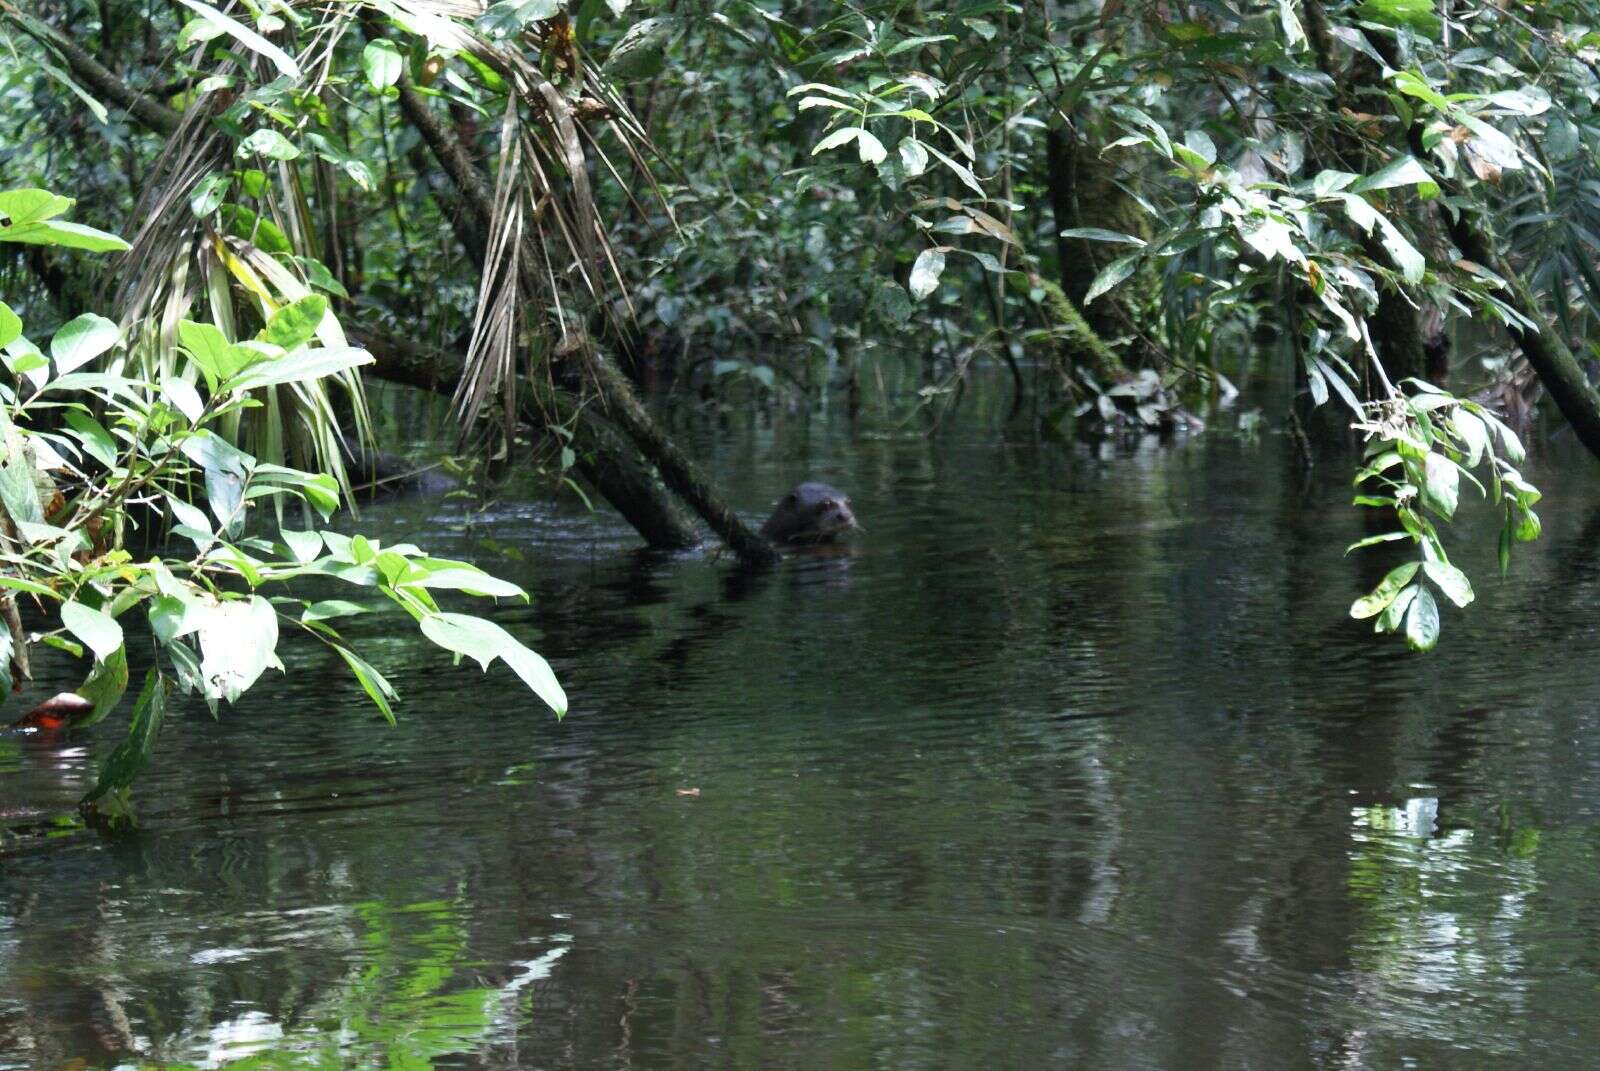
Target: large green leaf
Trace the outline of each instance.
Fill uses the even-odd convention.
[[[71,199],[42,189],[28,188],[0,191],[0,235],[5,234],[8,229],[55,218],[70,209],[75,202]]]
[[[97,662],[87,679],[76,691],[95,705],[90,713],[73,723],[75,727],[83,727],[94,724],[104,719],[117,705],[126,691],[130,678],[125,646],[119,646],[110,657]]]
[[[122,251],[129,248],[128,243],[119,237],[86,225],[72,222],[51,220],[0,229],[0,241],[65,247],[94,252]]]
[[[1440,622],[1438,606],[1430,591],[1425,587],[1420,586],[1406,616],[1406,640],[1413,651],[1430,651],[1437,643],[1440,630]]]
[[[11,308],[4,303],[0,301],[0,347],[7,346],[21,335],[23,326],[21,320]]]
[[[122,628],[115,619],[103,611],[75,601],[69,601],[62,605],[60,615],[64,626],[101,660],[109,659],[124,643]]]
[[[301,73],[300,68],[292,57],[254,30],[199,0],[178,0],[213,26],[233,37],[248,48],[269,59],[277,68],[282,75],[292,80],[299,80]]]
[[[362,66],[370,85],[375,89],[381,90],[396,84],[403,70],[403,61],[399,50],[393,42],[382,39],[368,42],[362,51]]]
[[[1401,565],[1390,571],[1369,594],[1355,601],[1350,610],[1350,617],[1358,619],[1365,619],[1377,615],[1391,604],[1420,568],[1420,562],[1412,561]]]
[[[59,373],[65,374],[93,360],[114,346],[119,341],[120,333],[115,323],[99,314],[85,313],[68,322],[57,331],[51,342],[51,355],[55,362]]]
[[[131,718],[127,738],[112,751],[102,767],[96,785],[81,801],[86,804],[94,802],[109,793],[127,788],[147,766],[158,736],[164,715],[167,686],[166,678],[152,668],[147,674]]]
[[[568,699],[546,661],[523,645],[497,624],[474,616],[452,613],[436,613],[424,617],[420,626],[424,635],[444,649],[473,658],[485,670],[496,657],[503,659],[533,691],[559,715],[565,715]]]
[[[311,294],[280,308],[267,323],[264,334],[265,340],[288,351],[312,339],[328,310],[328,301],[323,295]]]
[[[253,365],[226,382],[225,389],[248,390],[268,386],[319,379],[353,368],[372,363],[374,358],[365,350],[353,347],[316,349],[280,358],[263,361]]]

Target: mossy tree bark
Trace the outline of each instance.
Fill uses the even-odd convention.
[[[1151,234],[1146,212],[1114,179],[1113,165],[1080,136],[1058,124],[1047,131],[1047,183],[1057,232],[1073,228],[1096,227],[1147,239]],[[1088,304],[1084,302],[1094,281],[1106,265],[1131,249],[1080,238],[1058,236],[1056,243],[1060,289],[1099,340],[1130,338],[1139,351],[1138,293],[1154,281],[1148,273],[1137,273]]]

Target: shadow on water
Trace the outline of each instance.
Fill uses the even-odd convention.
[[[794,435],[721,428],[697,446],[752,516],[808,473],[848,488],[869,531],[848,547],[750,574],[711,554],[643,555],[623,528],[564,506],[509,502],[471,519],[430,502],[392,502],[362,520],[369,533],[486,561],[536,594],[496,617],[550,656],[575,702],[559,725],[505,674],[441,664],[391,621],[358,620],[351,630],[405,697],[397,729],[372,717],[356,686],[318,649],[291,647],[288,673],[214,723],[201,708],[174,711],[132,831],[102,836],[61,823],[114,739],[0,738],[0,821],[36,833],[0,860],[0,1069],[85,1066],[452,1067],[861,1067],[1328,1068],[1578,1066],[1593,1061],[1593,998],[1600,981],[1600,736],[1596,732],[1600,518],[1593,479],[1548,456],[1545,539],[1523,552],[1509,581],[1494,578],[1492,517],[1462,535],[1459,559],[1477,581],[1481,605],[1447,616],[1444,647],[1422,660],[1366,633],[1344,611],[1383,565],[1342,555],[1366,531],[1339,473],[1294,477],[1272,438],[1253,448],[1212,436],[1178,447],[1095,454],[944,429],[936,439],[861,439],[824,424]]]

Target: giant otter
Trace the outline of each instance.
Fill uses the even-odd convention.
[[[834,487],[818,482],[803,482],[782,498],[760,530],[760,534],[773,542],[783,544],[813,544],[831,542],[838,534],[858,527],[848,496]]]

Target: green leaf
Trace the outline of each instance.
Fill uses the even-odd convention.
[[[193,385],[178,377],[162,377],[160,384],[160,393],[165,401],[184,415],[191,425],[198,424],[203,413],[205,406]]]
[[[268,59],[276,66],[280,74],[292,80],[299,80],[302,72],[293,58],[254,30],[198,0],[178,0],[213,26],[228,34],[244,46]]]
[[[28,188],[0,192],[0,234],[4,233],[5,228],[22,226],[54,218],[62,214],[72,207],[75,202],[71,199],[42,189]]]
[[[128,243],[119,237],[86,225],[65,221],[51,221],[0,228],[0,241],[55,246],[95,252],[122,251],[129,249]]]
[[[74,727],[85,727],[103,720],[117,705],[126,691],[130,678],[125,646],[121,646],[108,658],[97,662],[87,679],[75,692],[94,704],[93,710],[82,718],[73,722]]]
[[[1515,540],[1519,542],[1530,542],[1535,540],[1540,536],[1542,528],[1541,523],[1536,513],[1531,509],[1520,509],[1513,533]]]
[[[363,349],[352,347],[318,349],[254,364],[223,385],[225,389],[242,391],[261,387],[323,378],[359,366],[373,363],[373,357]]]
[[[296,256],[295,261],[302,269],[310,285],[344,299],[349,299],[348,291],[332,274],[328,268],[320,261],[312,257]]]
[[[1403,564],[1390,571],[1369,594],[1355,601],[1350,609],[1350,617],[1357,619],[1365,619],[1375,616],[1392,603],[1402,589],[1410,582],[1420,567],[1421,562],[1412,561]]]
[[[901,140],[898,147],[902,169],[907,177],[917,177],[925,172],[929,162],[929,154],[926,148],[914,138],[907,136]]]
[[[217,383],[231,373],[231,361],[227,355],[232,345],[220,329],[213,324],[182,320],[178,324],[178,340],[205,376],[209,387],[214,391]]]
[[[86,453],[108,469],[115,467],[117,456],[116,442],[99,421],[88,414],[79,410],[67,410],[64,415],[65,423],[75,432]]]
[[[395,718],[389,701],[398,698],[396,691],[383,675],[342,644],[333,645],[351,669],[363,689],[391,725],[395,724]]]
[[[510,36],[520,32],[532,22],[550,19],[559,14],[562,9],[559,0],[503,0],[493,5],[477,19],[478,29],[496,36]]]
[[[877,137],[863,128],[859,133],[857,139],[859,158],[863,163],[877,164],[883,162],[887,155],[885,147]]]
[[[101,660],[106,660],[123,645],[124,640],[122,628],[117,621],[104,612],[74,600],[62,604],[60,615],[64,626]]]
[[[502,658],[537,695],[559,715],[564,715],[567,709],[567,698],[544,659],[525,647],[497,624],[473,616],[453,613],[434,613],[423,618],[420,627],[425,636],[447,650],[473,658],[484,670],[497,657]]]
[[[1356,11],[1361,18],[1391,26],[1403,26],[1429,36],[1438,36],[1442,24],[1436,12],[1434,0],[1367,0]]]
[[[295,159],[301,155],[301,151],[279,132],[270,128],[263,128],[256,131],[241,141],[236,151],[236,155],[241,156],[259,154],[275,160],[284,161]]]
[[[392,609],[392,604],[381,601],[369,603],[359,603],[346,600],[323,600],[311,604],[303,609],[301,616],[301,622],[310,623],[388,610]]]
[[[642,19],[629,28],[613,47],[602,68],[605,74],[614,78],[627,79],[652,77],[664,67],[663,51],[678,29],[679,20],[669,15]]]
[[[1422,652],[1430,650],[1437,644],[1440,628],[1440,620],[1437,604],[1429,590],[1420,586],[1406,616],[1406,637],[1408,645],[1412,650]]]
[[[1421,584],[1412,584],[1402,590],[1390,605],[1377,616],[1375,623],[1375,631],[1382,633],[1396,632],[1401,628],[1406,612],[1421,588]]]
[[[1424,563],[1424,569],[1427,575],[1454,604],[1463,608],[1473,601],[1474,593],[1469,580],[1461,570],[1446,562],[1430,560]]]
[[[65,374],[93,360],[117,344],[121,333],[113,322],[99,314],[85,313],[68,322],[57,331],[51,342],[51,353],[60,374]]]
[[[1144,248],[1148,243],[1144,239],[1128,234],[1095,227],[1067,228],[1059,233],[1059,237],[1105,242],[1128,244]]]
[[[1487,428],[1481,419],[1464,409],[1459,409],[1450,417],[1450,426],[1462,445],[1466,456],[1465,464],[1469,469],[1477,466],[1490,448]]]
[[[21,335],[23,327],[21,320],[11,308],[4,303],[0,301],[0,347],[7,346]]]
[[[1414,284],[1422,282],[1426,269],[1426,259],[1390,221],[1387,217],[1379,216],[1377,222],[1379,226],[1381,244],[1389,254],[1407,282]]]
[[[1452,518],[1458,505],[1460,469],[1456,464],[1437,452],[1429,451],[1424,458],[1423,482],[1420,490],[1423,501],[1432,509],[1447,519]]]
[[[207,695],[233,701],[256,682],[267,668],[283,669],[275,653],[278,637],[277,615],[268,601],[258,595],[245,600],[227,600],[204,608],[198,632],[201,650],[201,675]]]
[[[281,529],[280,533],[295,560],[303,564],[314,560],[322,551],[324,545],[322,535],[315,531],[301,531]]]
[[[1085,296],[1083,304],[1087,305],[1125,280],[1133,274],[1142,257],[1142,253],[1133,253],[1112,261],[1101,270],[1091,284]]]
[[[291,350],[313,338],[328,309],[327,297],[316,294],[310,294],[283,307],[273,314],[264,331],[264,339],[268,342],[281,347],[286,351]]]
[[[945,252],[940,248],[931,248],[921,251],[913,265],[908,282],[908,289],[914,299],[921,300],[935,291],[946,264]]]
[[[832,132],[819,141],[811,150],[812,156],[847,144],[864,132],[860,127],[851,126],[841,128]]]
[[[11,456],[0,468],[0,500],[13,521],[20,526],[43,523],[43,515],[38,490],[34,483],[31,467],[22,456]]]
[[[1410,533],[1403,531],[1396,531],[1367,537],[1350,544],[1346,549],[1345,554],[1348,554],[1356,550],[1391,541],[1407,540],[1413,538]]]
[[[113,750],[102,767],[96,785],[80,802],[91,803],[111,792],[129,787],[148,764],[158,737],[165,710],[165,702],[168,685],[165,677],[152,668],[147,674],[143,687],[134,707],[126,739]]]
[[[361,59],[362,67],[370,85],[377,90],[382,90],[397,83],[403,70],[403,60],[399,50],[393,42],[383,39],[370,41],[363,50]]]
[[[227,174],[210,173],[197,184],[190,197],[191,212],[198,218],[203,218],[215,212],[223,201],[232,183],[232,176]]]
[[[1349,188],[1350,193],[1362,193],[1404,186],[1433,183],[1433,179],[1424,166],[1412,156],[1406,155],[1397,158],[1373,174],[1357,179]]]
[[[465,564],[457,564],[448,567],[414,574],[400,581],[398,586],[431,589],[460,590],[469,594],[490,597],[527,598],[524,590],[516,585]]]

